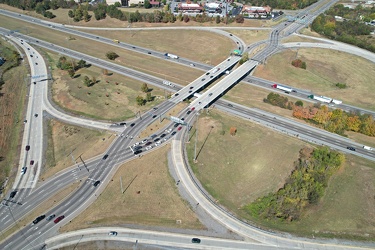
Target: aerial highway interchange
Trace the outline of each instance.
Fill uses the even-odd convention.
[[[1,230],[5,230],[14,224],[14,217],[21,217],[34,206],[72,182],[83,181],[79,189],[45,214],[66,214],[63,222],[74,218],[94,201],[96,196],[103,190],[118,166],[124,162],[138,157],[130,147],[133,143],[147,138],[136,138],[154,119],[161,118],[173,107],[196,92],[203,90],[213,81],[232,68],[238,61],[240,57],[232,56],[213,68],[207,65],[181,58],[175,62],[187,65],[193,64],[211,75],[204,74],[188,85],[183,87],[175,83],[171,86],[166,86],[161,79],[62,47],[21,34],[15,34],[1,27],[0,32],[21,47],[30,62],[32,75],[41,77],[32,78],[30,82],[29,104],[27,111],[28,120],[25,125],[22,147],[31,146],[31,150],[22,150],[20,156],[20,167],[33,159],[36,166],[42,162],[43,128],[43,112],[47,112],[58,119],[75,124],[113,131],[119,135],[104,154],[86,162],[86,167],[75,165],[37,186],[37,182],[41,165],[34,172],[29,171],[22,175],[17,175],[13,190],[18,188],[17,199],[3,201],[0,213],[2,217]],[[74,117],[55,109],[49,100],[46,79],[49,74],[42,56],[31,45],[45,48],[76,59],[83,59],[92,64],[125,75],[132,77],[162,88],[168,88],[176,93],[171,98],[140,117],[128,122],[126,127]],[[194,100],[181,114],[187,123],[194,120],[195,113],[215,103],[215,107],[242,118],[251,120],[286,134],[320,145],[327,145],[333,148],[374,160],[375,156],[373,152],[361,149],[362,144],[355,143],[343,137],[308,126],[299,124],[285,118],[259,110],[249,108],[220,99],[221,95],[233,84],[243,79],[252,83],[270,88],[270,83],[247,75],[258,63],[279,50],[279,34],[288,35],[298,31],[303,25],[296,23],[285,25],[281,23],[271,32],[270,39],[264,42],[268,46],[242,67],[248,66],[243,73],[235,74],[241,67],[234,70],[222,80]],[[177,131],[171,123],[166,129],[175,130],[175,135],[168,135],[162,143],[171,142],[176,167],[187,189],[202,207],[218,220],[225,218],[221,223],[240,235],[253,239],[261,244],[249,246],[239,246],[239,250],[251,247],[262,249],[276,248],[295,249],[345,249],[351,247],[334,243],[318,242],[295,238],[290,239],[254,228],[223,212],[203,195],[191,179],[184,160],[180,155],[187,127]],[[60,225],[42,222],[36,225],[28,225],[0,244],[3,249],[39,249],[55,245],[45,240],[57,234]],[[33,22],[52,28],[59,28],[65,32],[72,32],[73,30],[59,25],[45,24],[37,19],[6,11],[6,15]],[[110,43],[111,40],[74,30],[77,35]],[[147,54],[151,50],[121,43],[116,45]],[[180,245],[172,245],[173,240],[167,239],[162,245],[178,247],[189,247],[189,241]],[[235,38],[239,50],[246,51],[252,48]],[[163,57],[165,53],[152,51],[152,56]],[[356,146],[358,150],[354,152],[346,149],[348,145]],[[323,11],[336,1],[332,1],[318,11]],[[102,181],[97,188],[92,185],[97,180]],[[207,243],[207,247],[217,250],[213,244]],[[298,90],[295,94],[297,98],[303,91]],[[363,114],[373,112],[360,109]],[[312,22],[313,15],[308,16]],[[1,10],[0,14],[4,14],[5,10]],[[225,245],[218,245],[224,249]],[[347,107],[352,110],[356,107]],[[212,73],[215,68],[219,70]],[[230,84],[225,86],[219,84]]]

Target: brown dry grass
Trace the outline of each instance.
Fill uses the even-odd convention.
[[[308,42],[317,43],[318,41],[311,38],[307,38],[294,35],[290,35],[292,36],[289,36],[285,38],[283,38],[281,42],[283,43],[294,42]]]
[[[228,32],[232,33],[232,34],[237,36],[242,39],[245,43],[245,44],[249,45],[256,42],[267,39],[270,33],[270,31],[268,30],[240,30],[234,29],[236,30],[225,30]]]
[[[295,51],[290,50],[279,53],[268,59],[267,64],[258,66],[253,75],[273,81],[281,82],[293,87],[311,90],[315,93],[331,97],[332,98],[341,100],[345,103],[368,109],[375,110],[375,104],[373,101],[375,98],[375,93],[372,85],[375,73],[375,65],[366,60],[356,56],[333,50],[313,49],[298,49],[298,57]],[[290,62],[297,57],[307,63],[307,70],[299,69],[292,66]],[[347,89],[338,89],[334,84],[339,83],[346,83]]]
[[[293,168],[293,162],[297,159],[299,151],[306,143],[270,130],[262,126],[212,110],[209,115],[203,114],[199,117],[198,145],[197,143],[198,161],[197,165],[190,161],[196,175],[211,194],[221,203],[236,213],[243,213],[237,210],[252,201],[258,197],[276,190],[282,186],[285,180]],[[195,140],[194,129],[191,130],[192,137],[191,142],[187,147],[190,159],[193,157]],[[228,133],[231,127],[237,128],[237,133],[234,137]],[[207,140],[202,148],[203,142]]]
[[[62,232],[91,227],[129,224],[162,226],[182,228],[202,229],[204,228],[195,215],[188,204],[179,196],[175,183],[169,174],[168,169],[166,156],[170,148],[169,144],[145,155],[140,158],[122,165],[104,191],[93,204],[77,217],[62,228]],[[121,195],[120,176],[122,179],[123,187],[125,192]],[[181,220],[181,224],[177,224],[175,220]]]
[[[52,87],[53,99],[59,106],[76,114],[88,116],[100,120],[111,120],[115,121],[124,120],[134,117],[135,113],[139,111],[143,112],[165,100],[164,93],[161,89],[149,86],[152,90],[151,94],[155,97],[155,101],[149,102],[143,106],[136,105],[136,97],[141,96],[146,97],[146,94],[141,91],[141,86],[139,82],[115,73],[109,76],[105,76],[100,68],[91,65],[91,67],[78,70],[74,79],[69,76],[67,72],[57,69],[52,71],[55,81]],[[83,82],[85,75],[90,78],[95,77],[98,82],[92,86],[87,87]],[[47,53],[52,67],[57,63],[59,57],[55,54]]]
[[[81,162],[77,158],[80,156],[86,161],[91,158],[105,152],[115,137],[112,133],[88,129],[65,124],[55,120],[51,120],[49,123],[50,138],[48,140],[48,147],[46,153],[46,164],[40,179],[45,179],[66,168],[74,165],[71,154],[72,153],[77,162]]]
[[[6,231],[1,233],[0,237],[0,241],[4,240],[6,238],[17,231],[29,224],[37,217],[45,213],[45,211],[49,210],[53,207],[57,205],[60,201],[64,200],[68,195],[78,188],[79,184],[80,183],[73,183],[66,187],[62,190],[53,195],[54,196],[50,198],[32,209],[32,212],[27,214],[24,217],[17,219],[17,224]],[[48,214],[45,216],[49,216]]]

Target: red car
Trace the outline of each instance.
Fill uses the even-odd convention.
[[[194,111],[195,109],[195,107],[193,107],[192,106],[191,111]]]
[[[26,151],[29,151],[30,150],[30,146],[28,144],[26,147]]]
[[[58,217],[54,220],[54,223],[58,223],[59,222],[66,217],[63,215]]]
[[[34,160],[31,160],[30,163],[30,165],[33,165],[34,164]]]
[[[181,130],[182,128],[183,127],[179,127],[178,130]]]

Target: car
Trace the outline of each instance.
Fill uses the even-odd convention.
[[[132,149],[134,149],[134,151],[138,151],[138,150],[142,149],[142,146],[136,146]]]
[[[188,89],[193,89],[195,87],[192,86]]]
[[[54,222],[55,224],[59,222],[66,217],[63,215],[58,217],[54,220]]]
[[[228,104],[229,107],[233,107],[233,105],[232,104]]]
[[[206,75],[209,75],[210,73],[211,72],[207,72]]]
[[[146,143],[148,140],[149,139],[145,139],[140,143]]]
[[[211,93],[207,96],[212,96],[213,93]]]
[[[151,52],[148,52],[148,54],[151,54]]]
[[[179,126],[179,123],[175,123],[174,126],[175,128]]]
[[[141,150],[136,150],[138,151],[134,151],[135,156],[136,155],[141,153],[143,151]]]
[[[186,119],[184,117],[180,119],[183,121]]]
[[[133,123],[129,125],[131,126],[129,127],[134,127],[135,125],[135,123]]]
[[[133,46],[132,46],[133,49],[137,48]]]
[[[137,146],[141,143],[137,142],[133,145],[136,146]]]
[[[55,214],[53,214],[49,216],[45,219],[48,221],[53,220],[51,219],[55,218]]]
[[[211,78],[213,78],[212,74],[210,77]]]
[[[98,180],[94,182],[93,185],[95,187],[97,187],[100,183],[102,181]]]
[[[27,123],[27,120],[24,120],[24,123]]]
[[[181,126],[177,129],[179,131],[183,128]]]
[[[153,141],[156,142],[160,140],[161,139],[157,138]]]
[[[30,165],[33,165],[34,164],[34,160],[31,160],[30,163]]]
[[[37,82],[33,82],[35,86],[36,83]]]
[[[357,150],[353,147],[349,146],[346,148],[352,151],[356,151]]]
[[[25,149],[27,150],[25,151],[29,151],[30,149],[30,145],[27,145]]]
[[[33,224],[34,225],[41,221],[42,220],[47,216],[43,215],[42,215],[38,217],[33,221],[32,225]]]
[[[118,124],[121,126],[125,126],[126,124],[126,122],[122,122]]]
[[[36,65],[39,65],[37,64],[39,63],[35,62]]]
[[[105,154],[102,159],[104,160],[108,158],[108,154]]]
[[[21,175],[25,174],[27,170],[27,167],[23,167],[21,171]]]
[[[37,112],[35,115],[34,113],[34,117],[38,117],[38,116]]]
[[[30,50],[30,48],[27,48],[27,50]]]
[[[178,96],[179,94],[180,93],[176,93],[175,96]]]
[[[33,55],[30,55],[30,57],[33,57]]]
[[[157,116],[158,115],[153,115],[152,118],[156,118]]]
[[[99,39],[99,37],[95,37],[98,39]]]
[[[201,81],[205,81],[205,78],[202,78]]]
[[[146,150],[148,150],[152,149],[152,145],[148,146],[147,145]]]
[[[118,233],[115,231],[110,231],[108,234],[108,235],[113,236],[117,236]]]
[[[147,146],[151,144],[152,144],[152,142],[148,142],[144,145]]]
[[[15,190],[11,192],[9,196],[10,199],[14,198],[18,191],[16,190]]]
[[[194,111],[195,109],[195,107],[193,107],[192,106],[191,111]]]
[[[228,35],[232,36],[234,35],[230,34]]]
[[[198,238],[192,238],[192,243],[198,243],[198,244],[202,241]]]
[[[149,137],[152,139],[153,139],[158,136],[155,134],[154,134]]]
[[[192,90],[190,90],[189,93],[192,93]]]
[[[188,112],[187,110],[187,114],[190,114],[191,113],[190,109]]]
[[[167,135],[165,134],[161,134],[160,137],[161,138],[165,137]]]
[[[176,133],[176,131],[173,131],[171,134],[171,136],[175,135]]]

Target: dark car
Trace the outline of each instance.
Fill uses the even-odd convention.
[[[228,104],[229,107],[233,107],[233,105],[232,104]]]
[[[160,137],[161,138],[165,137],[167,135],[165,134],[161,134]]]
[[[98,180],[94,182],[93,186],[96,187],[100,184],[100,180]]]
[[[356,151],[357,150],[353,147],[349,146],[346,148],[352,151]]]
[[[15,190],[11,192],[9,198],[14,198],[18,191],[16,190]]]
[[[157,138],[153,141],[156,142],[160,140],[160,138]]]
[[[30,146],[28,144],[26,147],[26,151],[29,151],[30,150]]]
[[[53,220],[51,219],[55,218],[55,214],[53,214],[49,216],[45,219],[48,221]]]
[[[117,236],[118,233],[115,231],[110,231],[108,234],[108,235],[113,236]]]
[[[38,217],[33,221],[33,225],[37,224],[39,222],[45,218],[47,216],[44,215],[42,215]]]
[[[150,142],[148,142],[144,145],[147,146],[153,143],[149,141]]]
[[[193,89],[195,87],[191,86],[190,89]]]
[[[190,114],[191,113],[190,109],[188,112],[187,110],[187,114]]]
[[[108,154],[104,155],[102,159],[104,160],[108,158]]]
[[[36,114],[34,114],[35,117],[39,117],[38,116],[37,112]]]
[[[131,123],[133,124],[130,124],[130,128],[131,127],[135,126],[135,123]]]
[[[210,73],[211,72],[207,72],[206,75],[209,75]]]
[[[178,127],[179,125],[179,123],[175,123],[174,126],[174,127]]]
[[[30,163],[30,165],[33,165],[34,164],[34,160],[31,160]]]
[[[205,81],[205,78],[204,78],[202,79],[201,80],[201,81]]]
[[[58,217],[54,220],[54,223],[58,223],[59,222],[66,217],[63,215]]]
[[[135,153],[133,154],[137,155],[143,152],[141,151],[143,150],[138,150],[133,152]]]
[[[152,118],[156,118],[157,116],[158,115],[153,115]]]
[[[148,54],[151,54],[151,52],[148,52]]]
[[[202,241],[198,238],[192,238],[192,243],[199,243]]]
[[[180,93],[176,93],[175,96],[178,96],[179,94]]]
[[[171,134],[171,136],[175,135],[176,133],[176,131],[173,131]]]
[[[182,127],[180,127],[179,126],[178,131],[182,129]]]

